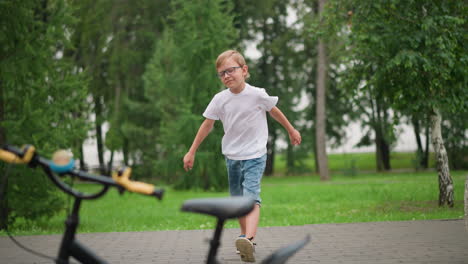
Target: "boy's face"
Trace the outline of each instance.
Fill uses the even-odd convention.
[[[241,67],[233,58],[229,58],[223,62],[217,69],[219,76],[220,80],[222,81],[224,85],[233,91],[241,92],[243,88],[245,83],[245,77],[247,76],[248,70],[247,64]]]

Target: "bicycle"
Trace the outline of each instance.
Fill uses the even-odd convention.
[[[74,168],[74,160],[70,157],[63,156],[63,152],[58,152],[51,161],[37,154],[33,146],[27,146],[21,149],[5,144],[0,150],[0,159],[8,163],[19,164],[26,164],[33,169],[40,166],[47,176],[59,189],[75,198],[71,213],[66,217],[65,228],[59,248],[58,257],[54,259],[57,264],[68,264],[72,257],[82,263],[102,264],[107,262],[98,256],[90,249],[78,241],[75,237],[79,221],[79,212],[82,200],[91,200],[99,198],[105,194],[111,187],[116,187],[122,194],[125,190],[155,197],[161,201],[164,194],[164,189],[158,189],[152,184],[130,180],[131,168],[126,168],[113,173],[111,177],[100,175],[94,175]],[[213,238],[210,242],[209,250],[206,263],[211,264],[219,263],[216,259],[217,251],[220,245],[220,240],[225,220],[246,216],[254,207],[255,201],[245,197],[230,197],[226,198],[209,198],[186,200],[180,210],[188,212],[194,212],[214,216],[218,219]],[[293,244],[279,249],[262,261],[263,264],[274,264],[285,263],[287,259],[303,247],[311,240],[307,235],[305,238]],[[92,194],[85,194],[66,184],[60,177],[68,176],[103,185],[102,189]]]

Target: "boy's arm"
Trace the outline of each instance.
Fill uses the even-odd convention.
[[[198,148],[203,141],[211,131],[214,125],[215,121],[216,120],[209,119],[205,119],[205,120],[201,125],[189,150],[185,155],[183,159],[184,165],[184,169],[187,171],[191,169],[192,169],[194,162],[195,158],[195,154]]]
[[[292,126],[286,117],[281,111],[278,107],[275,106],[269,111],[270,115],[286,129],[289,135],[290,140],[293,145],[299,145],[301,142],[301,136],[299,132]]]

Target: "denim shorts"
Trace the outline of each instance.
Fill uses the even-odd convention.
[[[256,200],[259,205],[261,204],[260,192],[261,190],[260,183],[265,169],[267,156],[266,153],[264,156],[257,158],[246,160],[233,160],[226,158],[227,171],[228,171],[229,188],[231,196],[248,196]]]

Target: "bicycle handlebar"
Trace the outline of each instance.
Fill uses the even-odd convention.
[[[161,189],[157,190],[154,185],[142,182],[136,181],[132,181],[129,179],[131,174],[131,168],[128,167],[124,169],[124,170],[117,173],[114,172],[112,175],[112,179],[127,190],[143,194],[154,196],[158,198],[158,199],[162,199],[162,198],[164,191]]]
[[[33,146],[27,145],[25,146],[23,151],[20,150],[14,147],[9,145],[6,145],[0,149],[0,159],[8,163],[19,164],[26,164],[30,162],[33,157],[35,152],[35,148]]]
[[[131,169],[127,168],[120,173],[113,173],[112,178],[100,175],[92,175],[80,170],[74,170],[71,166],[70,169],[66,171],[58,171],[60,175],[67,174],[85,180],[101,184],[107,187],[112,186],[120,188],[121,191],[126,190],[137,193],[153,196],[161,200],[164,193],[164,189],[156,189],[154,185],[142,182],[134,181],[130,180]],[[80,193],[68,188],[59,180],[53,174],[54,169],[50,167],[60,167],[60,165],[55,165],[53,161],[44,158],[37,154],[33,146],[28,145],[21,150],[15,147],[8,145],[4,145],[0,150],[0,159],[8,163],[19,164],[27,164],[32,167],[39,165],[41,166],[52,181],[62,190],[74,196],[91,199],[97,196],[84,196]],[[98,196],[102,195],[107,189],[100,192]]]

